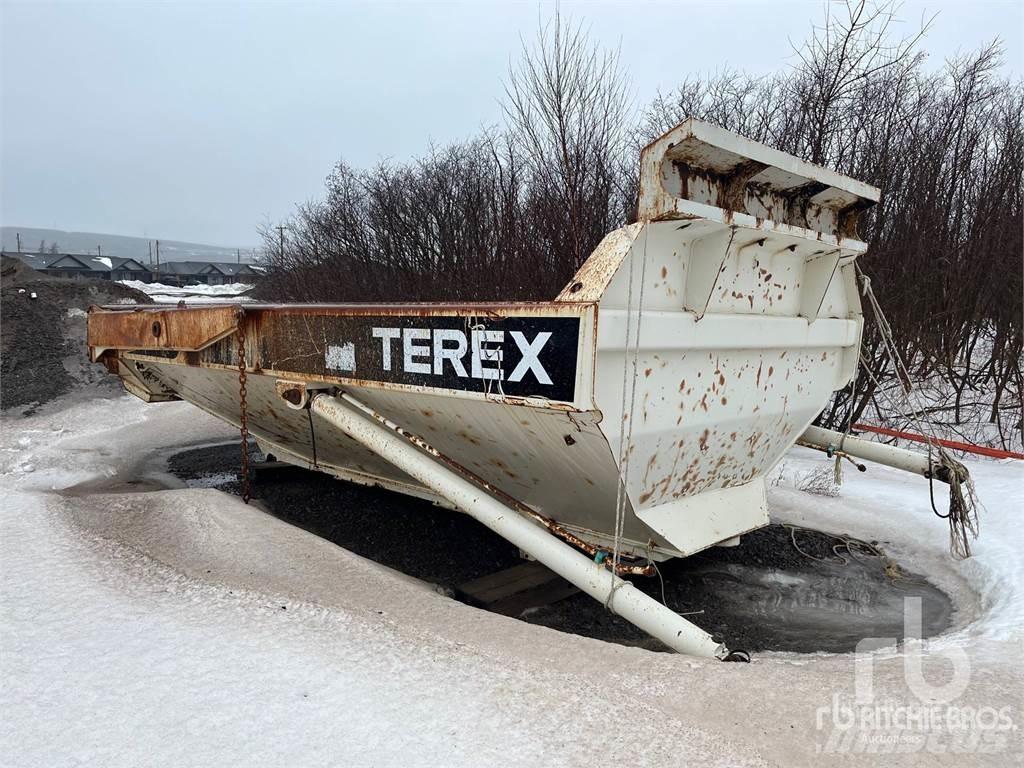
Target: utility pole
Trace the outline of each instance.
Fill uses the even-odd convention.
[[[237,263],[241,265],[240,249],[236,248],[236,255]]]
[[[20,253],[22,252],[21,241],[20,233],[16,233],[17,248],[17,252]]]
[[[157,238],[156,243],[156,269],[155,276],[159,282],[160,270],[160,242]]]
[[[98,243],[97,247],[97,251],[98,257],[102,257],[101,247]]]
[[[279,225],[275,228],[279,231],[279,257],[283,262],[284,256],[284,232],[287,227],[284,225]]]
[[[151,267],[153,264],[153,254],[152,241],[149,241],[148,244],[149,252],[149,256],[148,263]]]

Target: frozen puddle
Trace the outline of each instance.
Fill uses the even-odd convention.
[[[922,611],[922,636],[933,637],[952,627],[953,604],[947,595],[921,576],[907,572],[887,558],[844,543],[845,538],[800,528],[802,554],[792,548],[791,530],[781,525],[773,525],[744,537],[740,546],[732,549],[714,548],[693,557],[660,565],[668,604],[708,631],[726,640],[731,647],[753,651],[850,652],[863,638],[904,638],[904,598],[920,598]],[[528,620],[566,631],[658,649],[654,642],[581,595],[559,603],[529,611]],[[657,578],[642,587],[656,598],[662,596]]]
[[[885,542],[873,544],[802,528],[774,525],[745,536],[739,547],[712,549],[687,559],[661,564],[661,579],[638,579],[635,584],[734,647],[751,651],[850,652],[862,638],[903,638],[904,598],[921,599],[923,637],[937,636],[952,626],[953,606],[949,597],[922,576],[907,572],[885,555]],[[255,474],[253,496],[273,515],[304,528],[362,556],[428,582],[455,596],[461,584],[521,563],[516,549],[469,517],[387,491],[340,482],[322,474],[292,468]],[[661,650],[659,644],[582,593],[549,604],[529,607],[513,614],[524,621],[603,640]],[[169,473],[188,487],[212,487],[237,494],[238,444],[219,444],[179,452],[168,457]],[[151,478],[160,474],[151,466],[146,475]]]

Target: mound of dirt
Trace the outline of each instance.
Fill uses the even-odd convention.
[[[125,303],[152,303],[145,294],[115,282],[76,278],[57,278],[37,272],[14,258],[3,256],[0,265],[0,406],[4,410],[21,406],[38,406],[81,385],[96,384],[113,388],[120,385],[103,367],[89,362],[86,340],[86,318],[89,305]]]

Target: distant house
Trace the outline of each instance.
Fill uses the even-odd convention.
[[[15,257],[39,272],[60,277],[86,276],[90,278],[120,281],[131,280],[160,283],[180,287],[196,284],[217,285],[239,283],[254,283],[261,275],[261,270],[253,265],[228,262],[175,261],[162,263],[158,266],[148,266],[137,260],[129,258],[94,256],[90,254],[44,253],[18,253],[4,252],[5,256]]]
[[[250,265],[227,262],[202,262],[190,261],[178,262],[163,262],[158,269],[154,267],[154,281],[169,285],[180,286],[199,283],[214,285],[238,283],[253,283],[261,274]]]
[[[4,252],[3,255],[16,258],[37,271],[63,277],[71,277],[81,274],[88,274],[90,270],[89,263],[67,254],[56,254],[40,253],[36,254],[22,253],[12,253]]]
[[[76,277],[83,276],[94,279],[120,280],[131,279],[144,281],[150,279],[150,272],[144,265],[136,260],[127,258],[112,258],[80,254],[56,253],[15,253],[5,252],[4,255],[16,258],[39,272],[59,277]]]
[[[216,273],[220,273],[220,284],[243,283],[252,283],[262,276],[261,271],[254,269],[252,265],[240,263],[222,262],[211,262],[207,264],[212,270],[206,273],[210,276],[209,284],[215,284]]]
[[[116,281],[127,280],[136,280],[147,282],[152,280],[152,270],[142,263],[136,260],[129,258],[111,258],[110,272],[111,278]]]

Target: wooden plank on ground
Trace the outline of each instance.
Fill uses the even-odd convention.
[[[475,604],[505,615],[517,615],[528,608],[547,605],[575,594],[579,590],[540,563],[529,561],[465,583],[456,588],[458,592]]]

